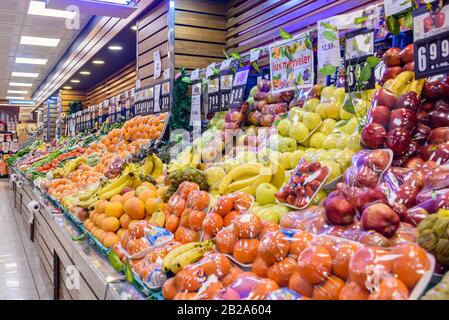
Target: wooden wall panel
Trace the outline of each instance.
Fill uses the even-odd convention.
[[[226,1],[202,0],[176,0],[175,5],[175,67],[179,68],[183,67],[189,70],[206,67],[209,63],[221,61],[224,57],[222,52],[225,47],[226,41]]]
[[[81,100],[84,106],[88,106],[86,104],[86,96],[84,91],[70,90],[61,89],[60,92],[63,113],[68,111],[68,106],[71,101]]]
[[[281,27],[288,32],[294,34],[305,30],[310,27],[316,27],[316,22],[322,19],[358,9],[368,4],[372,4],[373,0],[272,0],[231,0],[228,5],[227,16],[227,25],[226,46],[229,51],[246,52],[253,48],[264,46],[274,42],[276,40],[280,40],[279,31]]]
[[[162,81],[163,77],[162,76],[158,79],[153,79],[154,71],[154,60],[153,55],[158,49],[160,52],[162,67],[162,72],[169,67],[168,57],[169,55],[169,35],[168,20],[169,0],[159,0],[149,11],[146,15],[138,20],[138,53],[137,64],[138,68],[137,77],[140,81],[142,87],[148,86]]]

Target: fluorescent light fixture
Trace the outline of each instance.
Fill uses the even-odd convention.
[[[40,37],[28,36],[22,36],[20,42],[20,44],[29,45],[43,46],[56,47],[61,39],[53,38]]]
[[[131,27],[132,30],[137,31],[138,27],[137,29],[137,25],[135,25]]]
[[[28,92],[29,91],[17,90],[7,90],[7,93],[18,94],[27,94]]]
[[[108,47],[108,49],[114,51],[118,51],[123,49],[122,46],[114,45],[112,45]]]
[[[46,59],[41,59],[29,58],[17,57],[15,61],[16,63],[29,64],[44,65],[46,64],[48,60]]]
[[[24,98],[25,97],[11,96],[6,96],[6,99],[11,100],[23,100]]]
[[[32,15],[36,15],[52,17],[71,19],[75,18],[77,14],[76,12],[59,10],[50,9],[46,8],[45,2],[35,1],[30,1],[30,5],[28,10],[28,14]]]
[[[38,73],[34,73],[18,72],[12,72],[12,76],[15,77],[25,77],[36,78],[40,75]]]
[[[131,0],[95,0],[98,2],[106,3],[110,3],[123,5],[127,5],[132,2],[131,1]]]
[[[23,98],[15,100],[9,100],[9,104],[13,104],[28,105],[34,105],[35,103],[35,101],[33,100],[23,100]]]
[[[63,89],[67,90],[71,90],[73,88],[69,86],[64,86]]]
[[[102,60],[93,60],[92,63],[95,64],[99,64],[97,65],[103,64],[106,62]]]
[[[76,79],[73,79],[69,81],[72,83],[80,83],[80,80]]]
[[[10,82],[9,85],[10,86],[28,87],[32,87],[33,84],[31,83],[14,82]]]
[[[89,75],[92,73],[89,71],[80,71],[80,74],[85,75]]]

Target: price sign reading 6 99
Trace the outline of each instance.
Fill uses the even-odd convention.
[[[443,6],[439,8],[439,1],[431,3],[431,7],[422,7],[416,10],[414,14],[414,49],[415,77],[418,79],[436,75],[449,73],[449,8],[448,1],[445,1]]]

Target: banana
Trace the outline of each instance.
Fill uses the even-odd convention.
[[[248,163],[238,166],[234,168],[223,178],[218,187],[218,191],[220,194],[224,194],[229,185],[235,180],[239,180],[240,177],[253,173],[255,175],[259,174],[261,170],[262,165],[260,163],[252,162],[253,163]]]
[[[228,185],[227,189],[227,193],[231,193],[242,189],[252,184],[258,177],[258,175],[255,175],[248,178],[242,179],[235,181]]]
[[[155,178],[163,174],[163,164],[161,159],[154,154],[152,154],[153,159],[154,163],[154,168],[150,175]]]
[[[174,258],[169,266],[170,270],[174,273],[176,273],[184,267],[188,265],[196,262],[201,259],[208,250],[212,248],[213,244],[213,240],[209,240],[205,242],[207,243],[202,243],[202,245],[179,255]]]
[[[405,93],[410,92],[410,88],[412,85],[414,81],[413,82],[407,83],[403,86],[400,89],[398,93],[400,95],[404,94]]]
[[[120,176],[119,177],[112,180],[106,185],[104,187],[97,191],[97,195],[100,196],[114,189],[118,186],[119,186],[129,179],[129,173],[125,173]]]
[[[85,190],[84,191],[81,195],[78,196],[79,201],[85,201],[91,198],[99,189],[101,185],[102,184],[97,184],[99,185],[95,188],[92,188]]]
[[[388,80],[383,84],[383,88],[385,88],[391,90],[392,87],[394,83],[394,79],[390,79]]]
[[[84,201],[80,201],[76,203],[77,206],[83,208],[88,208],[95,204],[99,199],[98,196],[94,196],[90,198],[89,199]]]
[[[141,169],[141,173],[144,175],[150,175],[153,170],[154,166],[153,158],[152,156],[148,156],[146,159],[144,164]]]
[[[135,180],[135,177],[128,176],[127,180],[126,180],[121,184],[115,188],[107,192],[100,195],[99,194],[99,199],[104,200],[108,200],[115,195],[119,194],[124,189],[127,187],[128,187],[132,186]]]
[[[177,256],[182,254],[188,251],[198,247],[201,247],[201,242],[192,242],[180,246],[175,248],[172,250],[163,258],[162,263],[162,270],[165,272],[171,271],[170,270],[169,266],[173,263],[172,262]]]
[[[425,80],[426,79],[422,79],[418,80],[414,80],[411,84],[409,90],[412,91],[416,92],[418,96],[420,96],[422,92],[424,86]]]
[[[281,164],[277,163],[275,165],[276,170],[273,175],[271,179],[270,183],[278,189],[280,189],[283,185],[285,181],[285,170]]]
[[[240,191],[248,193],[252,195],[255,195],[257,187],[262,183],[269,183],[271,180],[272,176],[270,173],[269,169],[265,168],[267,170],[261,170],[260,175],[255,179],[251,185],[244,188],[240,190]]]
[[[391,89],[390,89],[393,93],[398,94],[403,86],[404,86],[408,83],[414,80],[414,75],[415,75],[413,71],[403,71],[394,79],[394,83],[392,84]]]
[[[141,185],[142,181],[139,175],[138,174],[135,178],[133,183],[132,186],[133,189],[136,189]]]

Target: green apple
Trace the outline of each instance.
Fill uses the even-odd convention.
[[[336,148],[338,137],[339,136],[335,134],[331,134],[326,137],[325,138],[322,144],[322,148],[327,149],[332,149]]]
[[[316,106],[315,111],[322,119],[326,119],[327,117],[327,110],[330,104],[331,103],[324,102],[326,103],[321,103]]]
[[[289,169],[293,168],[290,163],[290,159],[292,154],[294,153],[290,152],[285,152],[283,153],[282,153],[280,158],[279,161],[279,162],[284,168],[285,169],[289,170]]]
[[[349,149],[355,152],[360,151],[362,148],[360,141],[361,141],[360,136],[361,135],[351,135],[349,139],[348,146]]]
[[[323,142],[326,137],[327,136],[320,132],[316,132],[310,137],[309,146],[315,148],[317,148],[318,149],[322,147]]]
[[[226,174],[225,170],[221,167],[215,166],[211,166],[213,167],[210,167],[205,170],[206,180],[208,184],[210,187],[214,185],[220,181]]]
[[[148,189],[150,189],[146,186],[140,186],[136,189],[135,193],[137,197],[144,191]]]
[[[297,144],[295,139],[288,137],[281,137],[278,146],[278,151],[283,153],[284,152],[292,152],[296,150],[296,148]]]
[[[322,124],[318,130],[318,131],[324,133],[322,134],[328,135],[332,134],[335,128],[336,122],[337,124],[336,120],[332,119],[328,118],[330,119],[324,119],[322,123]]]
[[[290,159],[290,168],[296,168],[297,165],[302,156],[303,156],[304,152],[303,150],[297,150],[292,153],[291,152]]]
[[[305,124],[301,122],[295,122],[297,123],[292,123],[289,129],[288,136],[295,139],[297,142],[301,142],[305,139],[306,139],[309,134],[309,130]]]
[[[321,161],[332,160],[331,155],[326,151],[328,150],[320,149],[316,151],[316,159],[317,161]]]
[[[289,212],[290,212],[290,209],[284,205],[278,204],[274,206],[277,214],[279,218],[279,220],[282,219],[283,216]]]
[[[310,131],[314,129],[320,125],[322,121],[321,118],[318,113],[309,112],[305,112],[303,116],[303,120],[302,121],[307,127]]]
[[[250,91],[249,96],[252,97],[256,94],[259,90],[257,86],[254,86]]]
[[[303,155],[303,159],[307,161],[308,162],[315,162],[317,160],[316,149],[312,148],[310,148],[305,151]]]
[[[318,205],[320,204],[322,200],[324,200],[327,196],[326,192],[322,190],[320,190],[315,196],[312,201],[313,206],[314,205]]]
[[[304,146],[300,145],[298,145],[297,148],[297,150],[304,151],[305,151],[306,148]]]
[[[289,131],[291,127],[292,123],[291,120],[287,119],[283,119],[278,123],[277,127],[279,134],[285,137],[289,136]]]
[[[293,108],[289,110],[288,115],[288,119],[289,119],[294,122],[301,121],[303,116],[304,110],[301,108],[297,107],[293,107]]]
[[[345,88],[343,87],[339,87],[341,88],[337,88],[335,92],[335,96],[339,105],[342,105],[345,100],[346,96]]]
[[[254,152],[244,151],[240,151],[242,152],[237,152],[236,160],[242,164],[250,162],[255,162],[257,161],[257,157],[255,153]]]
[[[340,134],[337,140],[336,148],[342,150],[348,147],[349,143],[349,135],[345,134]]]
[[[330,102],[328,108],[326,109],[327,117],[327,118],[331,118],[337,120],[341,119],[340,118],[340,106],[336,103],[338,102],[332,101],[334,102]]]
[[[317,106],[320,102],[320,100],[316,98],[312,98],[305,101],[303,107],[304,110],[307,111],[315,112],[316,105]]]
[[[275,203],[276,197],[275,199],[275,194],[278,190],[278,189],[269,183],[261,183],[256,189],[256,200],[259,205],[263,205],[271,203]]]
[[[337,163],[340,165],[342,171],[346,170],[350,165],[351,163],[352,157],[354,153],[352,150],[345,148],[347,149],[342,150],[338,155],[338,158],[336,158]]]
[[[345,120],[352,119],[350,118],[354,117],[354,114],[346,111],[346,109],[345,111],[343,107],[344,103],[341,107],[340,105],[340,109],[339,116],[340,114],[340,119]]]
[[[342,174],[340,166],[337,162],[330,160],[326,160],[328,161],[323,161],[320,163],[324,166],[328,166],[330,170],[330,174],[328,179],[327,182],[330,182],[337,178]]]
[[[328,100],[335,99],[336,89],[336,87],[334,86],[327,86],[323,88],[321,92],[321,99],[324,100]]]
[[[255,215],[259,217],[262,221],[270,221],[274,223],[278,224],[280,219],[278,214],[276,211],[276,209],[270,208],[265,208],[258,210],[256,214]]]

